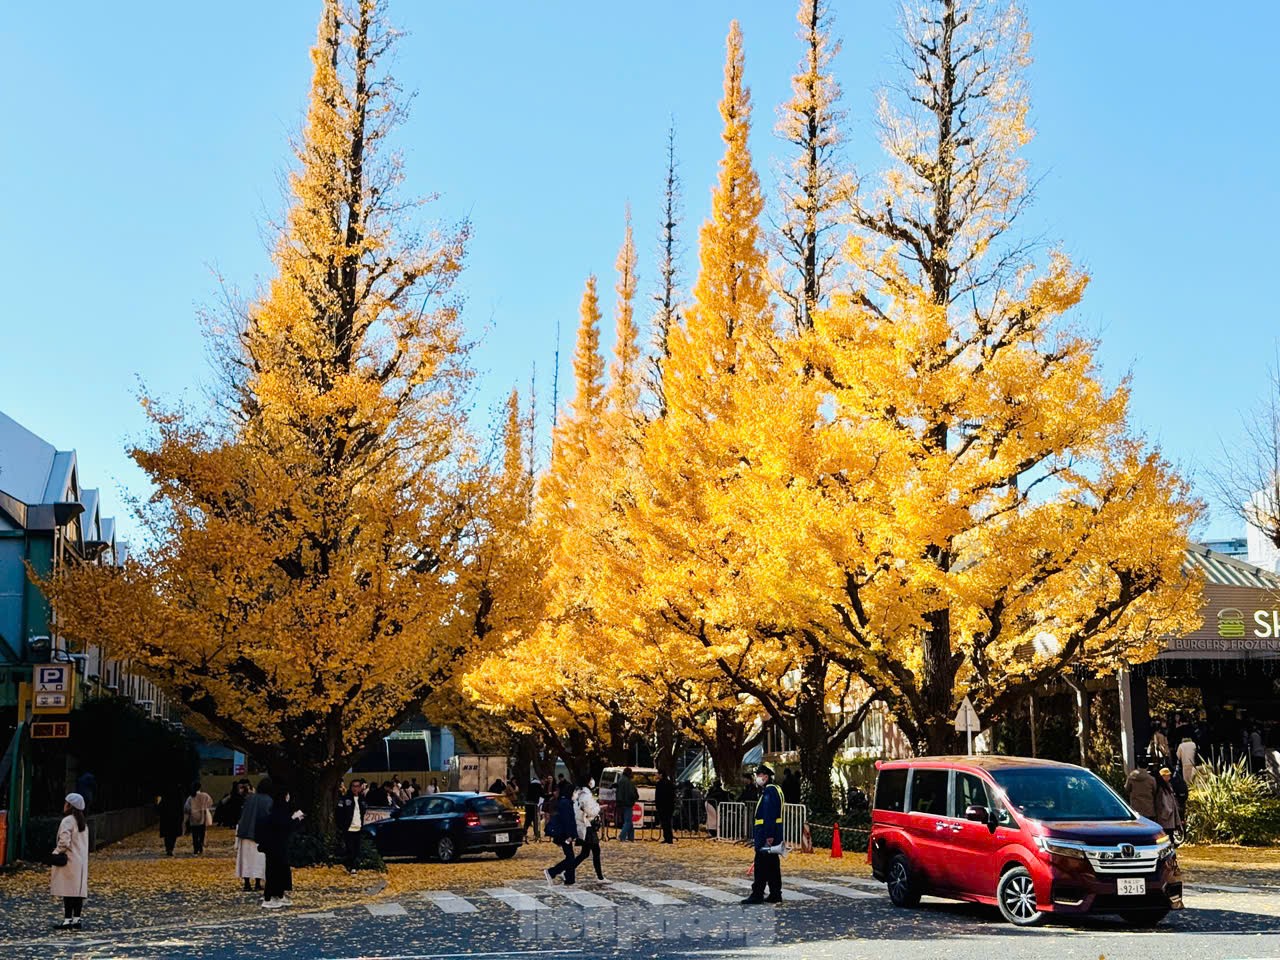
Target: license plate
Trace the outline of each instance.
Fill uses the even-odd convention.
[[[1123,878],[1117,880],[1117,893],[1122,896],[1143,895],[1146,893],[1146,884],[1144,879],[1136,878]]]
[[[498,833],[494,835],[494,842],[500,844],[509,842],[509,833]],[[1142,881],[1136,881],[1140,883]]]

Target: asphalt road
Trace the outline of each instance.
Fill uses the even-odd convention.
[[[779,906],[742,906],[740,880],[709,878],[702,881],[652,879],[621,885],[582,883],[569,892],[530,881],[468,894],[418,893],[366,905],[306,914],[264,911],[233,922],[176,924],[133,931],[94,931],[92,922],[78,935],[53,931],[31,940],[7,940],[0,931],[0,954],[8,960],[69,960],[75,958],[315,960],[437,960],[466,957],[500,960],[517,957],[584,958],[869,958],[900,960],[970,957],[980,960],[1040,960],[1044,957],[1117,960],[1159,957],[1196,960],[1280,960],[1280,888],[1188,889],[1188,909],[1171,915],[1156,931],[1135,931],[1106,916],[1019,930],[1001,922],[993,909],[928,899],[916,910],[895,910],[881,891],[866,881],[829,882],[792,877],[791,898]]]

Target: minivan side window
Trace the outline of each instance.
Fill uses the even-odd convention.
[[[966,809],[970,806],[980,806],[990,809],[991,804],[984,781],[975,774],[957,771],[955,786],[955,800],[951,816],[960,820],[964,817]]]
[[[894,812],[903,812],[905,807],[905,799],[908,770],[904,768],[883,770],[879,772],[875,792],[874,804],[876,809]]]
[[[943,769],[914,769],[911,790],[911,812],[915,812],[938,816],[947,816],[949,770]]]

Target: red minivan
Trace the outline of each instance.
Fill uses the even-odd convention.
[[[868,856],[875,877],[885,883],[893,904],[910,908],[925,894],[996,905],[1007,920],[1018,925],[1036,924],[1048,913],[1115,913],[1135,926],[1155,925],[1172,909],[1182,909],[1182,884],[1173,843],[1158,824],[1135,814],[1107,784],[1087,769],[1069,764],[1017,757],[972,756],[924,758],[879,763]]]

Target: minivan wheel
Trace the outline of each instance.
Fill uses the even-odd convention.
[[[918,905],[921,895],[917,888],[908,859],[904,854],[898,854],[893,858],[888,867],[886,884],[891,902],[897,907],[908,908]]]
[[[1151,909],[1127,912],[1121,915],[1122,921],[1127,925],[1138,928],[1155,927],[1165,918],[1169,911],[1166,907]]]
[[[436,856],[439,861],[444,862],[453,862],[457,857],[457,851],[455,843],[451,836],[446,835],[439,838],[436,847]]]
[[[1016,866],[1003,873],[997,888],[997,898],[999,909],[1006,920],[1018,926],[1031,926],[1039,923],[1044,919],[1044,915],[1038,908],[1033,877],[1025,867]]]

